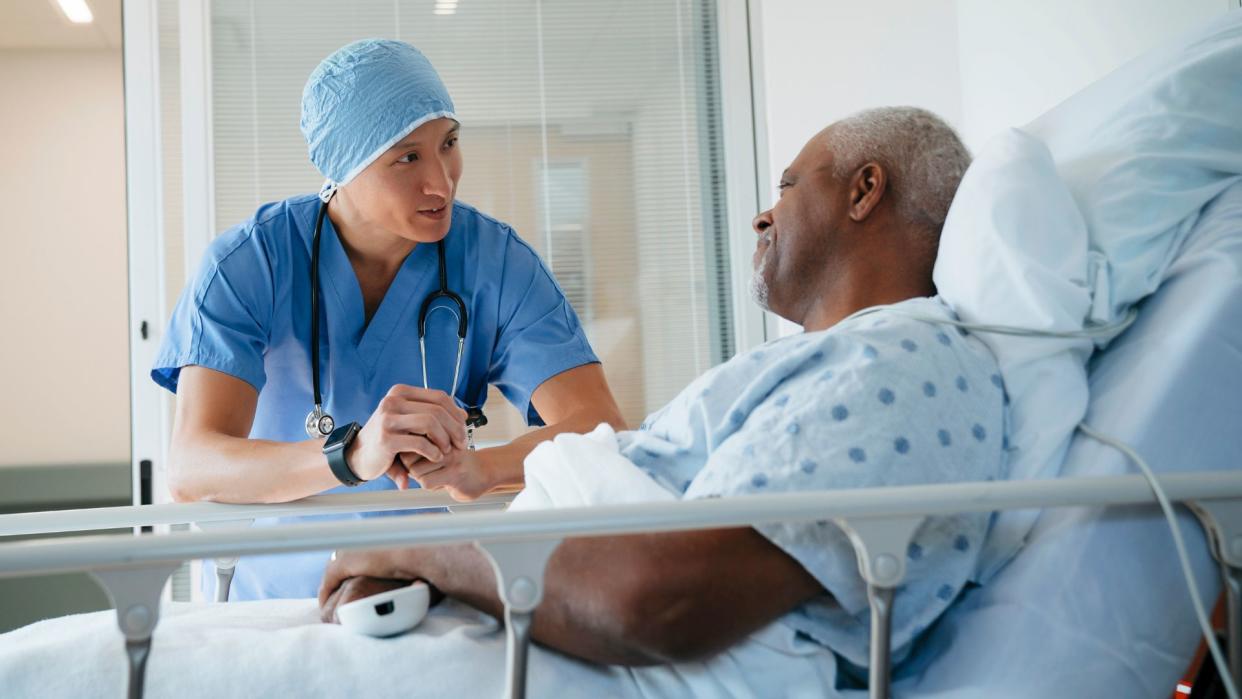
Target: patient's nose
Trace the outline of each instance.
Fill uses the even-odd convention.
[[[763,235],[765,232],[773,223],[771,210],[767,210],[757,215],[752,222],[752,226],[755,232],[759,235]]]

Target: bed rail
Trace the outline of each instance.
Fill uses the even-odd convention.
[[[872,602],[872,657],[870,692],[873,697],[888,697],[888,602],[904,578],[904,550],[925,516],[1033,508],[1154,504],[1156,498],[1144,477],[1127,475],[1016,482],[980,482],[756,495],[719,499],[513,512],[463,512],[328,523],[301,523],[272,528],[170,533],[162,536],[103,535],[0,543],[0,578],[85,570],[93,573],[113,598],[131,657],[131,687],[141,686],[141,668],[132,663],[136,647],[149,650],[150,636],[158,619],[159,589],[173,568],[184,560],[327,549],[359,549],[475,542],[492,558],[507,616],[514,611],[526,626],[542,594],[543,563],[533,567],[523,549],[550,552],[564,538],[747,526],[764,523],[831,519],[850,535]],[[1210,532],[1212,553],[1223,566],[1225,581],[1237,580],[1242,569],[1242,471],[1165,474],[1159,480],[1170,500],[1190,505]],[[525,669],[525,634],[509,634],[509,643],[523,645],[509,650],[509,694],[523,697]],[[229,506],[237,520],[253,506]],[[1238,585],[1225,585],[1234,611],[1240,602],[1232,597]],[[161,583],[135,585],[134,575]],[[139,588],[152,591],[138,597],[132,591]],[[1231,638],[1230,648],[1236,648],[1242,639]]]
[[[17,513],[0,515],[0,537],[33,535],[176,524],[241,521],[267,517],[303,516],[365,512],[451,508],[455,511],[477,509],[501,509],[511,501],[513,493],[488,495],[471,502],[457,502],[444,493],[415,489],[406,491],[393,490],[319,495],[285,503],[247,505],[205,502],[74,509]]]

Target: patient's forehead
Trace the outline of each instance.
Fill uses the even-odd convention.
[[[817,134],[808,141],[788,169],[802,174],[806,174],[823,169],[831,168],[834,161],[833,152],[835,146],[832,131],[831,125]]]

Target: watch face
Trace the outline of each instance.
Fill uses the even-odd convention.
[[[333,429],[329,435],[323,449],[325,450],[340,446],[347,441],[357,429],[357,423],[350,423],[334,429]],[[329,421],[332,419],[327,417]]]

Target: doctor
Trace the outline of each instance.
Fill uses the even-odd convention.
[[[535,444],[563,431],[586,432],[602,421],[624,427],[617,405],[572,307],[539,257],[510,227],[454,199],[463,167],[454,105],[434,68],[418,50],[399,41],[367,40],[345,46],[322,62],[311,75],[303,92],[301,126],[313,165],[328,179],[319,195],[298,196],[261,206],[253,217],[216,238],[177,304],[151,374],[156,383],[178,394],[168,473],[169,486],[176,501],[284,502],[319,493],[418,486],[444,490],[463,500],[523,482],[522,460]],[[234,599],[316,596],[328,553],[242,558],[229,595]],[[547,425],[503,446],[476,452],[466,449],[465,408],[482,408],[489,384],[497,386],[531,425]]]

